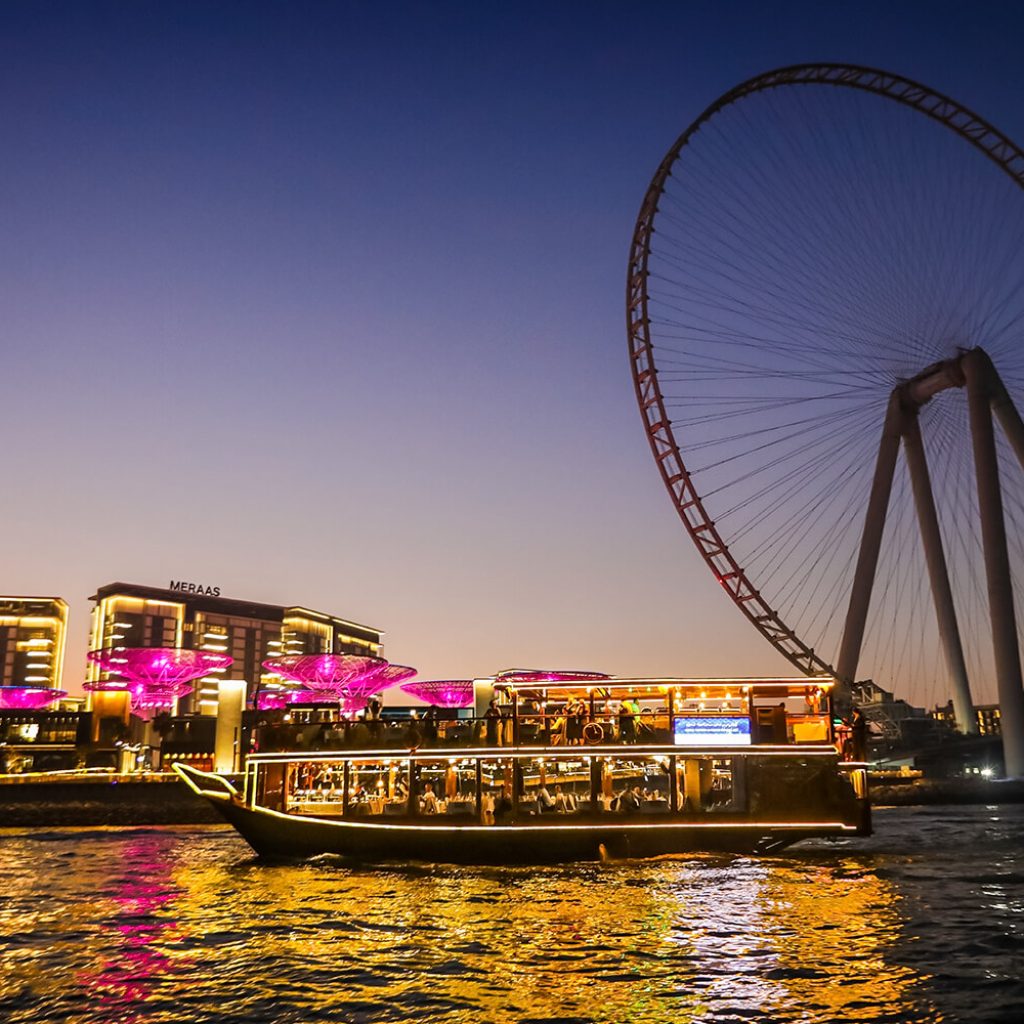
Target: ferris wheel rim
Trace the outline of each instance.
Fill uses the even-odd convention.
[[[959,102],[917,81],[870,66],[825,62],[790,65],[758,74],[733,87],[708,106],[676,140],[659,163],[642,201],[632,236],[626,283],[626,317],[631,369],[636,397],[650,447],[664,484],[686,530],[706,564],[735,605],[777,651],[806,676],[835,675],[835,668],[799,637],[770,605],[735,558],[707,510],[678,444],[659,383],[649,320],[648,264],[659,201],[675,163],[694,135],[716,115],[748,96],[771,89],[805,85],[829,86],[866,92],[911,108],[944,126],[977,149],[1024,191],[1024,151],[993,125]],[[855,679],[839,680],[851,686]]]

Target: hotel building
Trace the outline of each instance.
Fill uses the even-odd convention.
[[[228,654],[234,659],[232,665],[198,680],[193,694],[179,701],[179,713],[216,715],[219,684],[225,680],[244,681],[247,700],[257,687],[276,684],[280,678],[262,670],[263,660],[284,654],[343,653],[379,656],[382,648],[380,630],[304,607],[271,605],[219,596],[219,589],[174,582],[170,588],[158,588],[118,582],[101,587],[93,596],[90,642],[91,649],[118,647],[176,647]],[[87,682],[103,681],[109,677],[90,661]]]
[[[0,685],[61,689],[68,614],[68,605],[62,599],[53,597],[6,597],[0,597]]]

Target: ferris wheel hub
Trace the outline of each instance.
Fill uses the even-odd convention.
[[[901,405],[907,412],[916,412],[940,392],[952,388],[962,388],[965,383],[965,376],[961,365],[962,355],[955,358],[936,362],[908,380],[903,382],[895,389],[899,394]]]

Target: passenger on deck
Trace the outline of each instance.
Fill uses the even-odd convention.
[[[785,744],[789,742],[786,705],[784,701],[780,701],[772,710],[772,723],[773,741],[777,744]]]
[[[493,825],[495,821],[495,807],[496,803],[494,793],[485,790],[481,795],[481,813],[483,825]]]
[[[437,814],[439,809],[437,797],[433,791],[432,783],[426,783],[420,799],[421,812],[425,814]]]
[[[576,811],[576,802],[573,793],[564,794],[560,785],[555,786],[554,808],[556,812],[569,813]]]
[[[382,702],[376,697],[372,697],[368,703],[365,716],[367,721],[370,738],[375,741],[380,738],[382,726],[381,718],[382,712]]]
[[[494,817],[495,821],[500,820],[507,816],[512,809],[513,805],[508,790],[503,790],[500,795],[495,801],[494,812]]]
[[[422,742],[422,735],[416,715],[415,711],[411,712],[409,721],[404,732],[403,740],[405,745],[411,749],[419,747]]]
[[[860,708],[854,706],[850,723],[850,759],[856,762],[862,762],[866,761],[867,743],[867,720]]]
[[[623,699],[621,702],[618,715],[619,723],[619,733],[622,742],[630,744],[634,743],[636,739],[636,719],[632,703],[627,699]]]
[[[551,811],[555,809],[555,801],[550,794],[545,785],[541,785],[537,792],[536,799],[537,813],[542,813]]]
[[[583,730],[587,713],[587,708],[584,702],[578,698],[573,698],[566,707],[566,735],[567,743],[571,745],[580,745],[583,741]]]
[[[496,700],[492,699],[484,715],[486,728],[486,743],[491,746],[496,746],[498,742],[499,727],[501,723],[501,714]]]
[[[423,713],[423,732],[425,744],[436,745],[438,738],[438,722],[439,714],[438,709],[432,705]]]
[[[634,813],[640,810],[641,804],[640,788],[635,786],[632,790],[628,789],[621,794],[618,800],[618,810],[624,813]]]

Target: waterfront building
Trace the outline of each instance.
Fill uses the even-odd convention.
[[[1000,708],[998,704],[986,704],[984,705],[974,705],[974,712],[977,724],[978,736],[996,736],[1001,735],[1001,725]],[[955,728],[957,724],[953,703],[949,701],[946,705],[936,707],[930,714],[932,718],[949,724]]]
[[[93,717],[88,712],[60,709],[0,709],[0,775],[73,769],[78,766],[91,739]]]
[[[44,597],[2,596],[0,600],[0,686],[61,689],[68,614],[68,605],[59,597]]]
[[[216,715],[221,681],[245,682],[247,702],[256,689],[276,685],[280,678],[262,668],[263,661],[283,655],[335,653],[381,656],[382,642],[381,630],[302,606],[273,605],[220,596],[220,588],[175,582],[164,588],[117,582],[99,588],[93,596],[90,648],[135,647],[176,647],[231,655],[233,664],[197,680],[193,694],[179,701],[179,713]],[[87,682],[94,685],[110,678],[98,664],[89,664]]]

